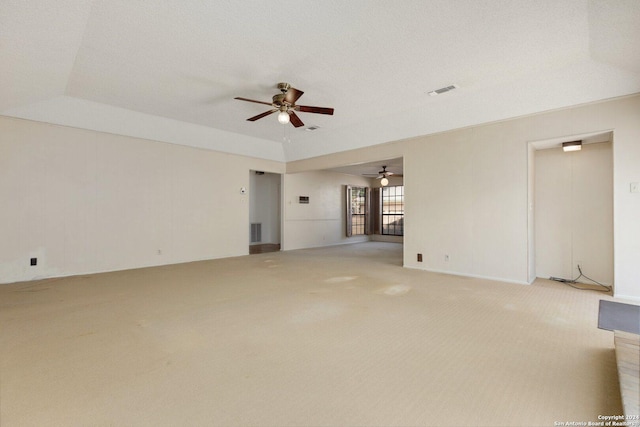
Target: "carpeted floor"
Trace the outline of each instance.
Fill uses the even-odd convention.
[[[170,426],[193,425],[252,426],[554,426],[554,422],[586,422],[622,412],[611,332],[597,329],[598,301],[607,294],[578,290],[545,279],[526,286],[402,269],[402,245],[373,242],[336,247],[271,253],[211,261],[0,286],[0,424],[4,426]]]

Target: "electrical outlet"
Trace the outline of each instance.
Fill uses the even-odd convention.
[[[160,249],[157,250],[157,255],[162,255],[162,250]]]
[[[445,254],[444,258],[445,262],[449,262],[449,255],[447,254]]]
[[[37,264],[37,258],[30,258],[30,265],[32,266],[36,266]]]
[[[418,253],[417,256],[417,262],[423,262],[423,258],[421,253]]]
[[[631,184],[630,182],[630,192],[633,193],[639,193],[640,191],[640,183],[636,182],[632,182]]]

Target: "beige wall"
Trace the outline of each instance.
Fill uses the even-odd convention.
[[[371,181],[367,178],[331,172],[319,171],[285,174],[284,221],[284,239],[283,248],[286,250],[367,241],[369,236],[360,236],[346,237],[346,199],[344,186],[348,184],[355,186],[369,186]],[[310,204],[298,204],[299,196],[309,196]]]
[[[396,157],[404,157],[405,212],[404,263],[407,267],[425,269],[529,284],[534,269],[533,226],[532,186],[529,177],[531,142],[594,132],[613,131],[614,264],[614,292],[618,297],[640,300],[640,220],[640,194],[629,192],[629,183],[640,182],[640,95],[580,106],[459,130],[288,163],[287,172],[326,168]],[[418,263],[415,256],[419,252],[424,254],[424,262]],[[449,255],[449,262],[444,261],[444,254]]]
[[[248,198],[239,195],[239,187],[249,185],[249,169],[283,173],[284,164],[148,141],[0,117],[0,201],[10,208],[1,210],[0,281],[27,280],[31,278],[136,267],[244,254],[248,252]],[[613,131],[614,289],[617,297],[640,300],[640,193],[629,193],[629,183],[640,182],[640,96],[633,96],[500,122],[288,163],[284,179],[283,248],[288,249],[350,242],[343,237],[342,185],[350,183],[341,176],[313,171],[350,164],[400,157],[404,158],[405,213],[404,266],[528,284],[533,269],[531,187],[529,176],[531,142],[594,132]],[[311,205],[293,204],[301,194],[311,196]],[[28,268],[28,258],[38,255],[41,266]],[[424,255],[424,263],[415,262],[418,251]],[[218,201],[220,197],[228,202],[223,209]]]
[[[489,125],[481,127],[462,130],[409,142],[410,155],[405,156],[405,265],[411,267],[526,283],[527,237],[527,204],[526,143],[514,144],[512,131],[500,125]],[[423,253],[423,263],[417,263],[416,253]]]
[[[564,153],[561,148],[540,150],[535,153],[535,217],[536,273],[538,277],[550,277],[575,278],[579,276],[578,263],[586,276],[605,284],[613,284],[613,168],[611,143],[586,144],[581,151]]]
[[[125,269],[247,254],[249,237],[249,197],[240,193],[240,187],[249,187],[249,169],[284,173],[284,163],[268,161],[151,141],[9,118],[0,117],[0,198],[3,208],[0,213],[0,283],[47,277]],[[31,256],[39,258],[37,267],[28,266]]]

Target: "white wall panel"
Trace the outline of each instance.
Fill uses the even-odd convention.
[[[346,207],[344,186],[348,184],[354,186],[370,186],[370,180],[363,177],[320,171],[286,174],[284,189],[284,246],[285,250],[367,241],[369,236],[360,236],[346,237]],[[309,196],[309,204],[299,204],[299,196]]]
[[[640,181],[640,96],[631,96],[467,128],[287,163],[287,171],[298,172],[395,157],[404,157],[405,214],[404,263],[407,267],[450,272],[456,274],[485,277],[528,284],[532,277],[533,223],[530,219],[530,191],[533,187],[528,176],[530,143],[566,136],[613,131],[614,267],[614,292],[617,297],[640,301],[640,193],[630,193],[630,183]],[[418,263],[415,258],[418,252],[423,253],[425,262]],[[444,253],[450,254],[450,262],[444,263]]]
[[[7,208],[0,210],[0,282],[42,277],[245,254],[248,250],[249,200],[238,193],[241,186],[249,187],[249,169],[284,173],[284,163],[256,159],[14,119],[0,118],[0,199]],[[640,182],[640,96],[632,96],[490,124],[287,163],[283,199],[285,249],[351,242],[343,234],[342,184],[361,185],[342,176],[313,171],[349,164],[398,157],[404,157],[405,215],[405,266],[528,284],[530,277],[531,246],[529,156],[530,142],[594,132],[613,132],[613,183],[614,289],[617,297],[640,300],[640,193],[629,192],[631,182]],[[296,204],[299,195],[310,196],[310,205]],[[27,266],[30,256],[40,257],[37,268]],[[417,252],[424,253],[424,263],[416,263]],[[228,201],[226,205],[212,202],[218,196]],[[157,255],[158,244],[168,252]],[[213,248],[221,240],[225,245]]]
[[[284,163],[275,162],[139,139],[0,117],[0,197],[4,208],[0,210],[0,283],[95,272],[117,270],[248,254],[249,196],[240,194],[240,187],[249,187],[249,169],[257,169],[280,173],[284,172]],[[31,257],[38,257],[38,265],[33,267],[28,264]]]

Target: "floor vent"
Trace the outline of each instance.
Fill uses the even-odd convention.
[[[251,237],[250,242],[253,243],[258,243],[262,241],[261,238],[261,228],[262,224],[260,223],[251,223],[250,226],[250,235]]]

